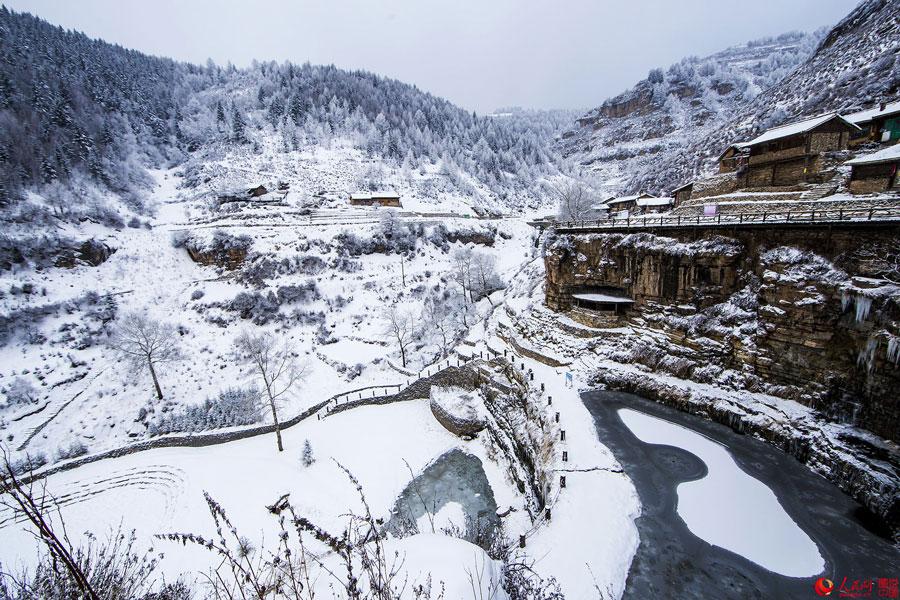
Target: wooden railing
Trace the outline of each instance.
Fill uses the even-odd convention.
[[[623,218],[611,218],[589,221],[576,221],[559,222],[553,225],[558,230],[613,229],[631,229],[638,230],[652,228],[739,226],[753,226],[763,224],[781,225],[826,224],[831,223],[900,222],[900,207],[882,207],[878,208],[857,208],[777,210],[741,213],[728,213],[713,215],[651,215]]]

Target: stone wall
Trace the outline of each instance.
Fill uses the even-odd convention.
[[[635,299],[632,321],[639,318],[641,326],[657,328],[667,336],[674,347],[688,348],[700,359],[687,373],[699,372],[707,362],[740,374],[740,385],[792,399],[821,410],[827,417],[856,423],[888,439],[900,440],[900,370],[894,354],[900,344],[900,287],[877,282],[868,262],[855,261],[852,254],[860,247],[897,243],[900,227],[842,230],[808,229],[737,230],[725,237],[698,230],[667,238],[646,234],[597,234],[560,236],[549,248],[545,258],[547,277],[546,306],[559,311],[570,309],[573,290],[587,286],[613,286],[623,289]]]
[[[852,179],[849,183],[849,189],[852,194],[863,194],[880,193],[889,189],[891,178],[889,175],[888,177],[876,177],[860,179]]]

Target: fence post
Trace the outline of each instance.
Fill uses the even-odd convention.
[[[557,412],[555,414],[555,422],[557,422],[557,424],[560,420],[560,414],[561,413]]]
[[[873,215],[873,209],[870,208],[868,215],[868,220],[871,220]]]
[[[552,405],[552,396],[548,396],[548,406]]]
[[[839,220],[843,220],[843,210],[841,207],[839,210]]]
[[[560,479],[560,488],[566,488],[566,476],[561,476]]]
[[[562,456],[562,461],[564,462],[568,462],[568,453],[567,451],[563,451]]]
[[[551,510],[550,508],[546,508],[545,515],[546,520],[549,521],[551,518]]]
[[[541,392],[544,392],[545,390],[545,386],[544,382],[541,382],[540,387]]]
[[[565,441],[566,435],[566,434],[565,430],[561,430],[560,433],[560,441]]]
[[[525,548],[526,542],[526,536],[522,533],[519,537],[519,547],[521,548]]]

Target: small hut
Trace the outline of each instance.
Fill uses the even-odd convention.
[[[371,207],[375,206],[402,207],[399,194],[394,192],[385,191],[383,192],[361,193],[354,193],[350,195],[349,201],[352,206],[366,206]]]
[[[642,214],[655,213],[660,213],[669,211],[672,207],[674,202],[673,198],[669,197],[653,197],[649,198],[640,198],[636,200],[636,207]]]
[[[788,186],[804,182],[815,182],[823,175],[826,165],[823,155],[828,152],[847,149],[850,136],[861,129],[837,113],[830,113],[772,128],[741,146],[749,151],[746,187]]]
[[[857,194],[878,193],[890,191],[900,191],[900,181],[898,181],[897,172],[900,165],[900,145],[893,145],[875,153],[848,161],[847,165],[851,166],[851,175],[849,185],[850,193]]]
[[[677,188],[672,191],[673,203],[673,207],[679,206],[690,200],[693,190],[694,182],[689,182]]]
[[[255,198],[267,194],[268,192],[267,188],[263,185],[258,185],[258,186],[251,188],[247,191],[247,195],[252,198]]]
[[[893,144],[900,141],[900,101],[890,103],[882,102],[873,108],[845,115],[846,119],[862,130],[851,137],[851,145],[857,145],[861,143],[870,141]]]

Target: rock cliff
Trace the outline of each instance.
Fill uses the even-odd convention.
[[[632,361],[687,379],[771,394],[798,401],[820,411],[829,420],[857,424],[887,439],[900,440],[900,404],[896,392],[900,387],[900,288],[897,284],[898,228],[837,230],[809,230],[735,231],[726,236],[687,231],[669,238],[645,234],[602,234],[561,236],[549,242],[545,260],[547,273],[546,304],[554,310],[568,310],[573,291],[595,288],[618,288],[635,299],[629,319],[634,324],[659,332],[658,341],[631,348]]]

